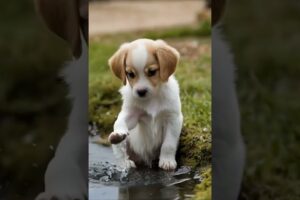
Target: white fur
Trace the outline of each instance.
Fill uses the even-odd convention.
[[[60,199],[84,199],[87,194],[87,188],[86,186],[87,182],[88,160],[86,159],[88,152],[87,128],[88,120],[88,108],[87,110],[88,100],[87,88],[88,80],[88,69],[86,66],[88,60],[87,45],[83,37],[81,38],[82,44],[82,54],[80,58],[71,62],[66,64],[63,71],[63,76],[70,87],[70,93],[69,95],[72,100],[72,109],[68,121],[67,131],[61,139],[56,150],[55,155],[48,165],[45,175],[45,191],[37,196],[35,200],[50,199],[54,196]]]
[[[145,47],[142,47],[144,41],[140,40],[138,47],[133,50],[133,65],[139,72],[139,80],[132,89],[129,83],[128,83],[120,89],[123,100],[122,108],[114,125],[114,131],[112,134],[129,134],[126,139],[119,144],[112,146],[116,157],[122,166],[129,168],[130,167],[135,167],[135,163],[128,159],[128,155],[126,153],[126,140],[129,140],[130,145],[133,150],[144,162],[150,166],[152,161],[159,155],[159,168],[160,167],[166,170],[175,169],[177,165],[175,158],[178,142],[182,127],[183,117],[181,111],[181,104],[179,94],[179,86],[173,74],[169,77],[168,81],[159,85],[154,88],[144,75],[143,70],[146,64],[145,59],[146,58],[145,53],[148,53]],[[136,88],[146,88],[150,91],[146,98],[138,98],[135,93]],[[160,154],[155,156],[155,152],[160,152]]]
[[[137,69],[144,69],[142,68],[146,65],[147,57],[147,51],[144,45],[140,44],[133,50],[132,54],[132,58],[133,64]]]

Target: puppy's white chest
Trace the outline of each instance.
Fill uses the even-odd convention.
[[[163,107],[162,108],[162,103],[156,100],[154,100],[150,102],[149,103],[144,105],[142,108],[143,109],[145,114],[149,115],[153,119],[157,118],[162,111]]]
[[[163,134],[163,128],[165,121],[164,116],[164,112],[154,112],[150,113],[143,113],[145,114],[141,116],[139,121],[141,127],[145,127],[142,129],[147,130],[148,137],[152,138],[153,142],[156,141],[159,143]]]
[[[143,122],[151,127],[157,126],[158,122],[159,122],[159,118],[160,118],[159,114],[153,113],[154,114],[150,113],[146,113],[146,111],[142,116],[141,114],[140,121]]]

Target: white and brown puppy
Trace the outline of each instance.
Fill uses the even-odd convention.
[[[177,50],[161,40],[139,39],[129,43],[122,44],[119,49],[109,60],[109,64],[114,74],[122,81],[124,85],[120,90],[123,100],[123,105],[114,126],[114,131],[109,135],[109,140],[112,144],[114,153],[121,166],[128,168],[137,166],[135,164],[143,163],[151,167],[153,161],[159,158],[159,167],[165,170],[171,170],[175,169],[177,165],[175,156],[182,127],[183,118],[181,110],[181,103],[179,93],[179,86],[173,74],[176,68],[180,56]]]

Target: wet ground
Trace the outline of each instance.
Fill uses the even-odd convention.
[[[100,144],[93,143],[91,139],[89,147],[89,200],[108,200],[151,199],[188,199],[193,197],[195,184],[200,183],[201,177],[197,171],[192,171],[190,167],[184,166],[179,167],[175,172],[168,172],[158,169],[148,169],[150,168],[124,170],[118,167],[111,148]]]

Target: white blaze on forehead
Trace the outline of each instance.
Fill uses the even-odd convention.
[[[148,57],[147,53],[148,54],[146,49],[144,45],[142,44],[138,44],[138,45],[134,50],[133,48],[132,55],[132,62],[133,66],[137,69],[141,69],[143,70],[146,64],[147,60],[147,55]]]

